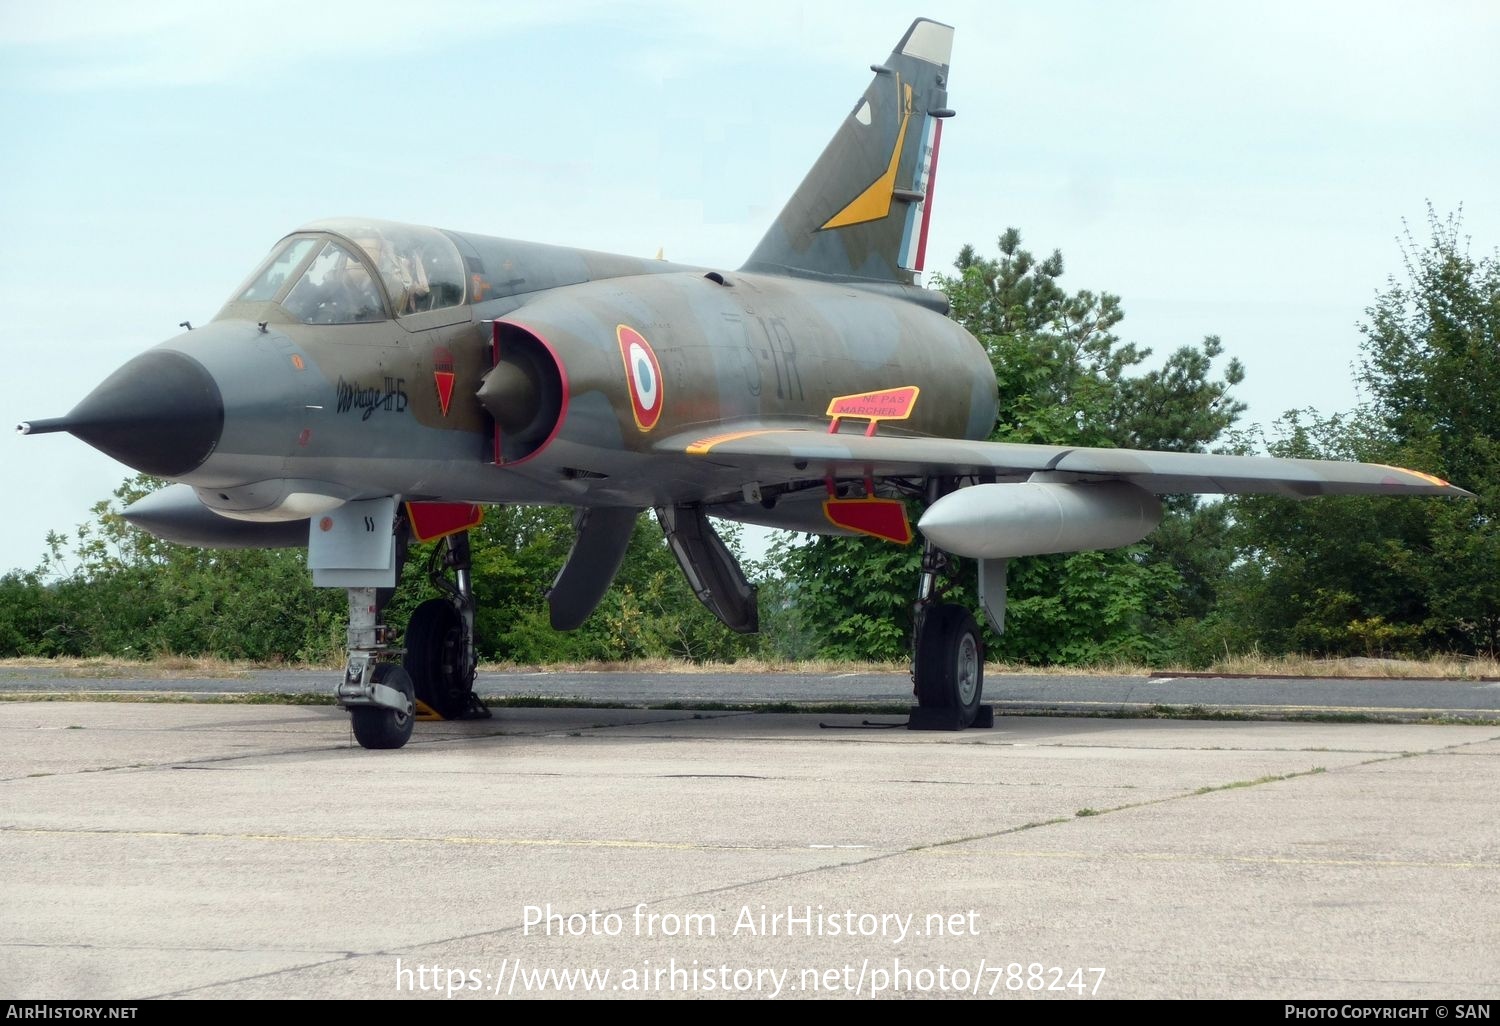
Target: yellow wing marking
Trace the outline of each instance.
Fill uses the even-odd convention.
[[[723,443],[744,438],[775,433],[774,429],[755,429],[723,434],[709,437],[693,442],[686,447],[685,452],[694,455],[707,455],[713,447]]]
[[[1450,482],[1435,476],[1407,468],[1396,467],[1391,465],[1377,464],[1388,469],[1415,476],[1441,487],[1451,487]]]

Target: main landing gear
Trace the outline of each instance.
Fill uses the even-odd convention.
[[[474,608],[470,572],[470,548],[466,531],[440,540],[427,566],[431,581],[445,596],[428,600],[417,607],[407,626],[404,649],[393,644],[395,632],[380,620],[390,589],[371,587],[349,587],[348,661],[344,679],[337,691],[338,704],[349,710],[354,738],[366,749],[397,749],[407,744],[419,714],[430,712],[443,719],[488,718],[491,714],[473,692],[476,664],[473,636]]]
[[[403,666],[414,682],[416,699],[444,719],[489,718],[491,714],[474,693],[476,658],[473,639],[475,602],[472,593],[469,537],[466,531],[443,538],[434,549],[427,568],[432,585],[445,596],[427,600],[414,609],[406,630]]]
[[[917,600],[914,606],[914,625],[912,677],[917,705],[910,710],[909,730],[960,730],[971,727],[993,727],[993,707],[982,704],[985,645],[974,616],[961,604],[940,602],[939,576],[949,576],[953,570],[951,557],[928,541],[924,541]],[[983,581],[987,569],[993,579],[996,568],[981,566],[981,597],[991,623],[1003,628],[1004,568],[1002,561],[999,570],[998,617],[992,604],[994,587],[986,588]],[[939,497],[936,482],[929,490],[929,502]]]

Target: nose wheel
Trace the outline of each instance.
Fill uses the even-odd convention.
[[[362,747],[368,749],[398,749],[404,746],[412,735],[415,718],[415,693],[411,679],[400,665],[393,663],[382,663],[374,666],[370,676],[370,684],[375,688],[383,688],[382,697],[392,699],[402,707],[387,705],[359,705],[350,708],[351,725],[355,738]]]

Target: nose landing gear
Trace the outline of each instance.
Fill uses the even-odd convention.
[[[334,536],[331,559],[310,547],[310,562],[315,562],[315,583],[346,587],[349,605],[346,673],[336,692],[338,704],[350,712],[353,734],[361,746],[370,749],[402,748],[409,740],[417,718],[488,718],[491,714],[474,693],[476,661],[473,637],[474,607],[468,534],[462,531],[445,536],[434,549],[428,568],[429,576],[443,596],[418,605],[408,625],[404,649],[396,644],[398,632],[381,622],[381,614],[397,580],[407,541],[402,522],[393,518],[393,533],[369,561],[382,564],[377,567],[330,569],[321,564],[337,559],[356,564],[349,543],[340,548],[336,532],[341,525],[331,515],[321,533]],[[375,534],[394,504],[385,499],[386,505],[343,512],[342,518],[355,524],[345,535]]]
[[[371,681],[374,688],[397,693],[402,706],[374,705],[351,706],[350,710],[351,726],[356,739],[365,749],[395,749],[403,747],[412,736],[415,714],[413,683],[402,667],[394,663],[381,663],[373,667]]]
[[[373,587],[348,587],[348,660],[344,678],[336,692],[337,702],[350,713],[352,730],[357,741],[366,749],[393,749],[403,747],[411,737],[416,713],[415,694],[412,680],[401,665],[389,660],[394,651],[388,644],[387,628],[379,622],[378,588]]]

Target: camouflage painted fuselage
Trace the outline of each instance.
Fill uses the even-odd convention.
[[[273,302],[230,302],[214,322],[161,344],[197,360],[218,383],[226,413],[220,440],[203,464],[181,476],[210,508],[260,519],[283,519],[299,511],[283,507],[288,494],[311,493],[346,499],[395,494],[409,499],[646,506],[739,498],[747,482],[739,471],[682,455],[682,439],[773,427],[827,429],[829,397],[907,385],[922,389],[909,418],[883,428],[881,433],[976,439],[988,435],[997,412],[995,379],[986,354],[970,334],[930,306],[861,287],[734,272],[710,272],[666,263],[448,233],[467,254],[481,302],[371,323],[304,324]],[[556,376],[561,394],[521,411],[519,430],[505,430],[477,395],[486,376],[524,354]],[[621,325],[645,341],[659,369],[652,419],[637,417],[639,387],[619,338]],[[793,480],[799,470],[789,462],[781,479]],[[310,235],[339,239],[325,228]]]

